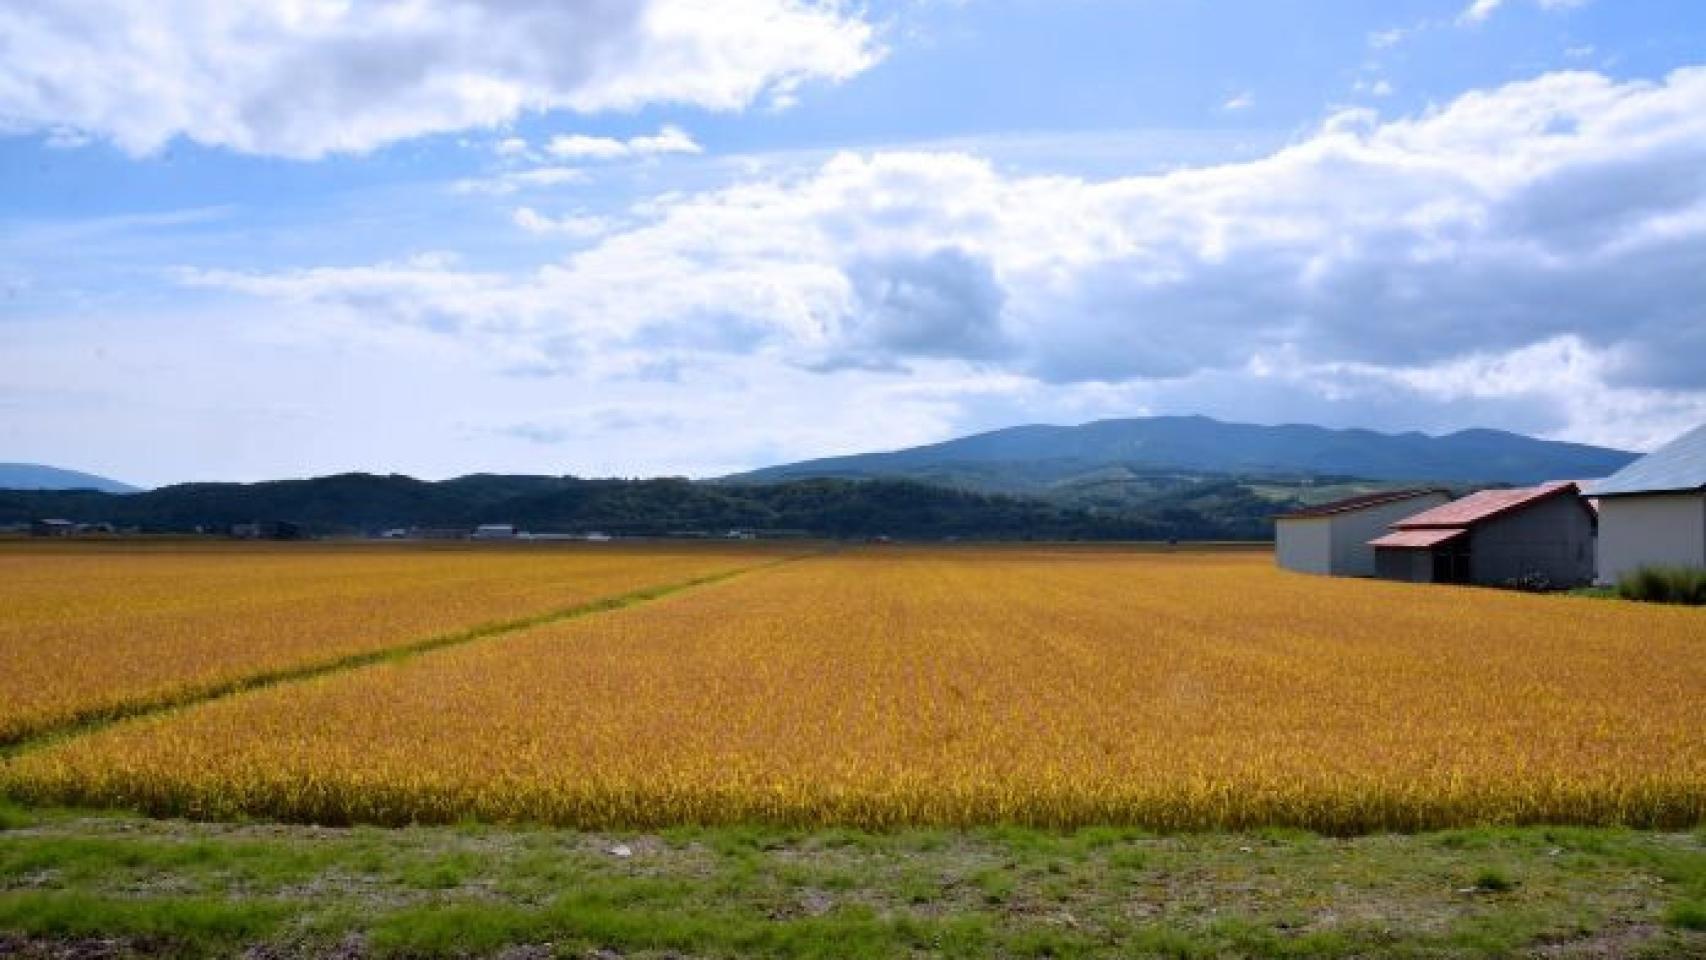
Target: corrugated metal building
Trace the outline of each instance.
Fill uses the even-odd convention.
[[[1345,576],[1372,576],[1376,574],[1374,549],[1367,542],[1394,522],[1419,510],[1446,503],[1450,497],[1445,491],[1436,489],[1407,489],[1367,494],[1309,507],[1276,517],[1276,560],[1281,567],[1298,572]]]
[[[1599,501],[1600,528],[1596,580],[1602,583],[1614,583],[1621,576],[1644,566],[1706,567],[1706,425],[1702,425],[1590,487],[1589,494]]]
[[[1522,581],[1559,587],[1582,585],[1593,579],[1595,558],[1595,517],[1575,482],[1560,482],[1526,488],[1484,491],[1394,522],[1390,533],[1372,540],[1378,577],[1404,581],[1503,585]]]

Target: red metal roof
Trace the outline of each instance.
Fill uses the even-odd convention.
[[[1465,528],[1437,528],[1439,529],[1403,530],[1384,535],[1368,542],[1372,546],[1378,548],[1430,548],[1468,533]]]
[[[1431,494],[1448,492],[1441,489],[1417,488],[1365,494],[1303,508],[1279,515],[1274,519],[1300,519],[1324,517],[1415,498]]]
[[[1403,519],[1391,525],[1396,530],[1436,528],[1463,528],[1521,508],[1552,496],[1568,493],[1573,496],[1580,492],[1574,481],[1561,481],[1532,487],[1498,490],[1485,490]]]

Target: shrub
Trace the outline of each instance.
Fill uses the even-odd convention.
[[[1643,566],[1620,578],[1617,589],[1619,595],[1625,599],[1648,602],[1694,605],[1706,605],[1706,568]]]

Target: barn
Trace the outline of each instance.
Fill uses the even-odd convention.
[[[1595,559],[1595,516],[1575,482],[1556,482],[1533,487],[1482,491],[1392,523],[1392,531],[1371,541],[1378,576],[1386,579],[1421,582],[1505,585],[1521,582],[1554,587],[1578,586],[1593,580]]]
[[[1706,425],[1702,425],[1590,487],[1590,495],[1598,499],[1600,516],[1597,582],[1610,583],[1642,566],[1673,566],[1706,568]]]
[[[1298,572],[1346,576],[1372,576],[1376,574],[1374,549],[1367,542],[1382,532],[1393,522],[1420,510],[1446,503],[1450,497],[1445,491],[1436,489],[1404,489],[1363,495],[1305,508],[1276,517],[1276,560],[1281,567]]]

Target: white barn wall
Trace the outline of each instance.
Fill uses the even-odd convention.
[[[1388,532],[1392,523],[1448,502],[1449,498],[1445,493],[1433,493],[1319,517],[1276,519],[1276,558],[1280,567],[1298,572],[1344,576],[1375,576],[1375,551],[1367,542]]]
[[[1637,494],[1600,498],[1597,579],[1602,584],[1615,583],[1619,577],[1641,566],[1656,565],[1706,567],[1706,493],[1682,493],[1678,494]]]
[[[1304,573],[1331,574],[1333,531],[1330,517],[1282,519],[1276,520],[1276,560],[1282,568]]]
[[[1403,519],[1449,502],[1448,495],[1441,493],[1425,495],[1332,516],[1332,574],[1342,576],[1376,576],[1375,549],[1369,545],[1369,541],[1388,533],[1390,525]]]

